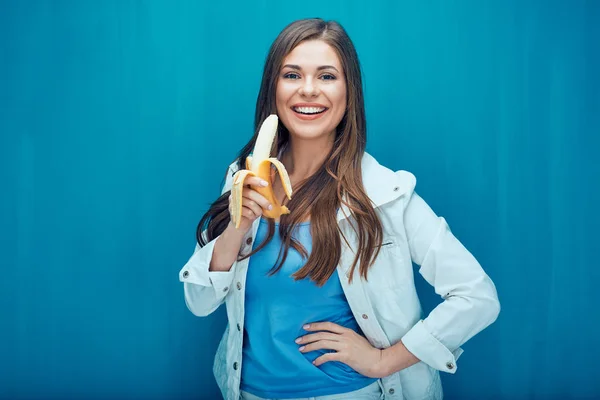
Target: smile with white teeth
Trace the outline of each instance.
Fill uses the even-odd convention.
[[[328,109],[327,108],[315,107],[292,107],[292,109],[296,112],[303,114],[318,114],[323,112]]]

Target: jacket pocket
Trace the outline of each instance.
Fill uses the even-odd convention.
[[[405,266],[400,253],[400,249],[394,237],[384,237],[381,245],[374,249],[379,251],[374,262],[370,267],[368,273],[368,285],[383,288],[389,288],[396,289],[403,285],[402,278]]]
[[[402,248],[399,244],[400,242],[396,237],[389,235],[385,235],[382,240],[382,244],[374,248],[374,252],[378,252],[373,264],[368,267],[367,280],[364,284],[375,289],[384,288],[398,289],[403,286],[409,281],[407,277],[411,277],[410,272],[406,271],[407,266],[402,253]],[[354,252],[347,251],[342,254],[341,267],[347,280],[350,276],[352,262],[354,261]],[[360,263],[360,259],[355,268],[353,276],[353,282],[361,278],[359,269]]]

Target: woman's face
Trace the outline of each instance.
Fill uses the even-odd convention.
[[[288,130],[292,137],[300,139],[311,139],[324,137],[335,134],[335,130],[346,112],[346,85],[340,60],[335,50],[322,40],[311,40],[300,43],[284,60],[278,78],[276,92],[276,98],[277,112],[280,120]]]

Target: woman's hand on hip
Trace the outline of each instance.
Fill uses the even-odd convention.
[[[382,361],[382,350],[374,347],[368,342],[368,340],[351,329],[343,327],[331,322],[317,322],[304,326],[304,330],[316,332],[299,337],[295,342],[302,346],[298,349],[304,353],[316,350],[323,349],[335,350],[335,352],[323,354],[313,361],[314,365],[318,366],[330,361],[339,361],[349,366],[362,375],[373,378],[382,378],[381,359]]]

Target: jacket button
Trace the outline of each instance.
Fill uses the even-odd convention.
[[[240,282],[239,283],[238,281],[236,286],[238,290],[241,290],[242,286]]]
[[[249,245],[252,243],[252,237],[248,237],[246,241],[246,244]]]
[[[228,291],[228,287],[224,287],[223,290],[223,292],[227,292]]]
[[[367,314],[363,314],[362,317],[364,319],[368,319],[368,315]]]
[[[455,366],[454,365],[452,362],[448,362],[446,365],[446,367],[450,370],[454,369]]]
[[[392,388],[390,388],[388,392],[390,395],[393,395],[395,392],[396,391]]]
[[[237,330],[240,331],[241,331],[241,327],[239,323],[237,323]]]
[[[236,362],[234,362],[233,367],[234,370],[237,370],[238,368],[238,363]]]
[[[187,278],[189,276],[189,272],[187,270],[183,272],[183,278]]]
[[[399,189],[399,188],[397,185],[396,188],[395,186],[393,190],[395,191],[393,192],[397,192]]]

